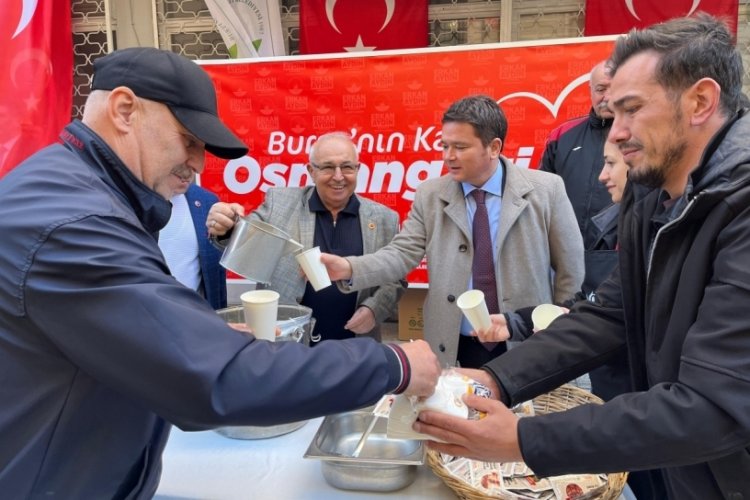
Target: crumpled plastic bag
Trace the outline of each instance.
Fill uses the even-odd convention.
[[[440,376],[434,393],[427,398],[399,395],[394,398],[389,414],[387,428],[387,437],[397,439],[437,440],[435,437],[416,432],[411,428],[422,410],[429,410],[468,419],[478,419],[484,417],[482,413],[468,407],[462,400],[464,394],[474,394],[485,397],[490,397],[490,390],[482,384],[449,368]]]

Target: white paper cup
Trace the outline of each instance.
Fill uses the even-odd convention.
[[[240,297],[243,305],[246,324],[252,330],[255,337],[259,339],[274,341],[276,325],[279,296],[277,292],[270,290],[254,290],[243,293]]]
[[[559,306],[552,304],[542,304],[534,308],[531,317],[535,330],[542,330],[547,328],[553,320],[564,313],[564,310]]]
[[[468,290],[460,295],[457,300],[457,304],[475,331],[488,329],[491,325],[490,316],[485,302],[484,293],[480,290]]]
[[[320,259],[321,254],[320,247],[316,247],[297,253],[295,257],[302,268],[307,278],[316,292],[331,285],[331,281],[329,277],[325,266]]]

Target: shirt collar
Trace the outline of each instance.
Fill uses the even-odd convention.
[[[318,195],[317,189],[314,189],[308,203],[309,210],[312,212],[329,212]],[[348,201],[347,204],[340,212],[352,215],[358,215],[360,203],[357,197],[353,194]]]
[[[498,159],[495,171],[489,179],[483,185],[478,188],[467,182],[462,182],[461,184],[464,196],[465,197],[469,195],[473,191],[480,188],[489,193],[498,197],[502,197],[503,169],[499,159]]]

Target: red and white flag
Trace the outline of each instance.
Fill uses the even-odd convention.
[[[31,154],[56,140],[61,130],[71,119],[73,71],[73,55],[71,25],[71,6],[68,0],[17,0],[4,2],[3,13],[0,17],[0,43],[3,49],[0,53],[0,129],[0,178]]]
[[[324,0],[300,0],[300,53],[307,54],[380,50],[424,47],[428,45],[428,0],[422,0]]]
[[[625,33],[632,28],[641,28],[677,17],[689,16],[697,12],[702,11],[725,19],[735,34],[738,17],[738,0],[670,0],[657,2],[652,0],[586,0],[585,23],[584,35],[589,36]]]

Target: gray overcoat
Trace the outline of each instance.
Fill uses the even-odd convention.
[[[584,253],[581,235],[561,178],[553,174],[520,168],[501,156],[505,171],[505,186],[502,200],[496,262],[497,288],[501,311],[510,311],[523,307],[552,302],[559,303],[572,298],[580,290],[584,275]],[[399,233],[389,245],[370,255],[349,258],[353,270],[351,290],[369,287],[381,282],[401,278],[417,265],[426,255],[429,277],[429,289],[423,310],[425,338],[439,357],[443,366],[456,364],[461,313],[456,304],[456,298],[467,289],[471,273],[473,253],[471,231],[462,186],[448,175],[426,181],[417,188],[412,208]]]

